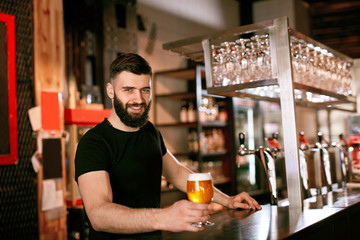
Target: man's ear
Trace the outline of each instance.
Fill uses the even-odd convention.
[[[107,94],[110,99],[113,99],[114,97],[114,88],[112,84],[111,83],[107,83],[106,88]]]

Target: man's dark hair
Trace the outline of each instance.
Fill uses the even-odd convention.
[[[112,63],[110,66],[110,76],[112,80],[117,74],[122,72],[123,71],[127,71],[136,74],[140,75],[143,74],[148,74],[152,77],[152,70],[149,64],[145,59],[138,55],[134,53],[123,53],[125,54],[120,54]]]

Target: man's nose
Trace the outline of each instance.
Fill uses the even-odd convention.
[[[139,103],[143,103],[145,100],[144,98],[141,90],[136,90],[138,91],[134,91],[134,95],[133,97],[135,102]]]

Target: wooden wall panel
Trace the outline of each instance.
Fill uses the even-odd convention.
[[[65,49],[64,34],[63,11],[63,5],[62,0],[34,0],[34,65],[35,87],[35,105],[41,105],[41,91],[46,91],[63,92],[65,84]],[[53,240],[67,239],[66,210],[65,202],[62,208],[54,210],[41,211],[42,189],[42,183],[43,175],[41,169],[38,174],[39,218],[39,224],[40,240],[55,239]],[[59,187],[63,189],[64,199],[65,201],[66,185],[65,162],[63,157],[62,161],[63,169],[62,180],[60,180]],[[64,130],[63,104],[60,100],[60,115],[61,130]],[[62,140],[62,151],[64,151],[64,144]],[[57,134],[61,134],[59,130]],[[63,156],[66,154],[63,152]]]
[[[40,91],[58,91],[62,92],[63,90],[65,78],[65,50],[64,35],[63,12],[62,0],[34,0],[34,57],[35,79],[36,105],[40,105]]]

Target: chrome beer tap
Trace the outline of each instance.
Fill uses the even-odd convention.
[[[264,168],[267,180],[268,180],[268,185],[270,193],[270,204],[273,205],[277,205],[278,201],[277,200],[277,186],[276,181],[275,162],[274,157],[273,157],[271,152],[268,148],[260,147],[253,150],[250,150],[246,148],[244,144],[245,142],[245,134],[242,132],[240,132],[239,135],[240,146],[238,151],[238,155],[241,156],[251,155],[255,155],[256,157]]]
[[[329,154],[327,150],[327,143],[325,144],[323,144],[323,140],[324,140],[322,132],[318,132],[318,142],[316,143],[316,147],[320,149],[320,158],[321,156],[322,167],[325,177],[326,186],[328,191],[332,191],[332,184],[331,167],[330,163]]]
[[[331,146],[328,147],[328,151],[330,156],[330,160],[332,173],[332,179],[334,183],[337,183],[338,188],[345,187],[347,181],[348,175],[348,166],[347,147],[347,143],[342,134],[339,135],[340,140],[341,141],[337,143],[332,141]]]
[[[287,183],[286,175],[285,160],[283,148],[279,143],[278,140],[279,133],[278,132],[274,132],[271,138],[265,138],[265,141],[270,145],[270,149],[273,156],[274,157],[275,165],[277,180],[277,187],[279,187],[278,191],[282,188],[286,187]]]
[[[344,138],[343,134],[339,134],[340,143],[337,144],[340,150],[340,154],[341,168],[343,176],[344,185],[343,185],[345,188],[346,182],[351,181],[349,180],[350,162],[349,164],[348,149],[349,145],[345,138]]]
[[[309,145],[306,139],[303,130],[299,135],[300,144],[299,155],[299,159],[300,171],[302,186],[303,195],[304,199],[311,197],[310,187],[309,182],[309,178],[308,173],[309,173],[307,160],[306,158],[306,154],[305,152],[309,150]]]

